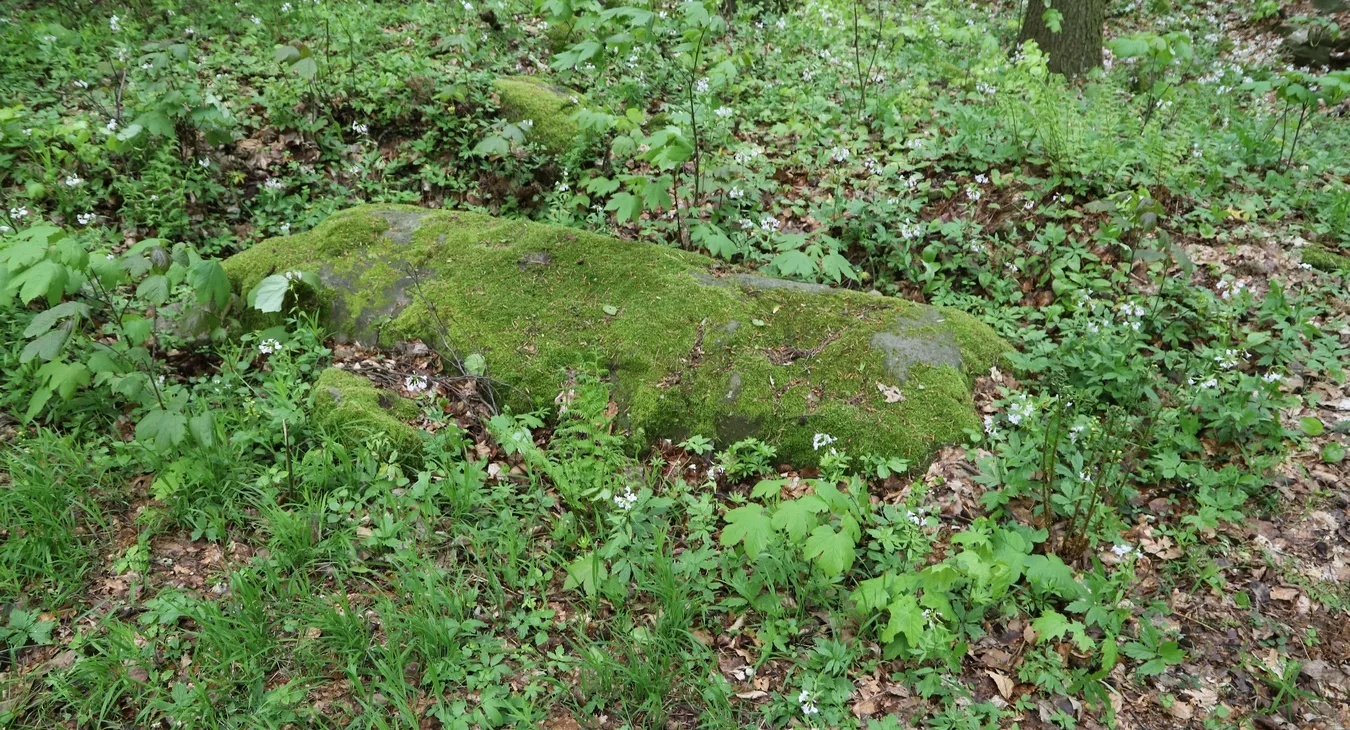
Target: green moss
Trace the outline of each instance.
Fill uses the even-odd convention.
[[[417,406],[411,401],[378,388],[365,378],[334,368],[323,370],[315,385],[312,422],[349,446],[359,444],[381,434],[388,436],[401,454],[420,454],[422,441],[420,431],[404,422],[418,418]]]
[[[581,95],[563,87],[551,85],[547,81],[527,76],[502,77],[494,81],[494,88],[499,95],[503,112],[507,120],[514,123],[529,119],[533,125],[526,134],[529,139],[537,142],[554,154],[561,154],[569,149],[580,134],[579,126],[570,118],[580,109]]]
[[[970,378],[988,369],[1008,347],[991,329],[965,313],[926,307],[890,298],[744,275],[716,275],[710,258],[672,248],[620,241],[582,231],[472,214],[393,206],[370,206],[343,212],[308,233],[265,242],[228,260],[225,267],[242,292],[271,270],[300,269],[319,272],[327,287],[320,301],[331,326],[347,337],[386,344],[415,337],[439,345],[429,300],[461,353],[482,352],[493,375],[511,386],[504,399],[518,409],[551,403],[563,370],[591,357],[613,373],[613,390],[627,426],[644,438],[714,435],[723,443],[752,435],[773,441],[787,459],[809,464],[814,433],[829,433],[852,453],[871,451],[921,459],[937,444],[961,438],[963,429],[979,426],[971,401]],[[876,384],[900,387],[905,401],[888,404]],[[354,230],[363,238],[350,246],[342,240]],[[375,244],[363,236],[384,227]],[[414,294],[414,275],[423,295]]]
[[[1302,250],[1302,260],[1315,268],[1332,273],[1341,272],[1350,272],[1350,256],[1333,253],[1319,247],[1309,247]]]

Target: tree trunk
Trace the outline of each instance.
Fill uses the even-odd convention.
[[[1107,0],[1052,0],[1052,7],[1062,13],[1061,30],[1057,33],[1052,32],[1043,19],[1046,8],[1044,0],[1029,0],[1018,41],[1019,45],[1027,40],[1034,40],[1048,57],[1048,70],[1070,77],[1078,76],[1100,65],[1103,45],[1103,28]]]

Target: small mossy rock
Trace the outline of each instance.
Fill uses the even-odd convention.
[[[813,462],[813,435],[826,432],[852,454],[868,452],[922,459],[939,443],[955,441],[980,424],[972,405],[971,378],[995,364],[1009,348],[990,328],[964,313],[876,295],[718,270],[708,257],[663,246],[622,241],[578,230],[462,212],[432,211],[406,206],[366,206],[338,213],[308,233],[264,241],[224,262],[237,290],[246,291],[271,272],[295,269],[316,272],[325,285],[317,303],[330,327],[347,338],[384,344],[417,338],[437,344],[436,320],[443,322],[458,351],[483,353],[492,376],[510,386],[504,395],[513,408],[528,409],[553,402],[563,370],[590,356],[610,371],[623,422],[643,439],[705,434],[726,444],[752,435],[774,443],[782,456],[802,465]]]
[[[527,76],[500,77],[494,81],[494,88],[500,98],[502,111],[506,119],[514,124],[528,119],[533,124],[526,133],[527,139],[537,142],[553,154],[562,154],[570,148],[581,132],[578,125],[571,117],[582,108],[582,96],[564,87],[554,85],[545,80]]]
[[[1313,267],[1331,273],[1343,273],[1350,274],[1350,256],[1334,253],[1323,248],[1315,246],[1310,246],[1302,250],[1302,261]]]
[[[379,388],[363,377],[335,368],[328,368],[321,373],[314,387],[314,403],[311,418],[313,424],[348,445],[361,444],[380,434],[386,435],[401,454],[420,454],[422,441],[420,430],[406,423],[418,417],[418,409],[412,401]]]

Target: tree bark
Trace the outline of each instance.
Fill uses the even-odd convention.
[[[1079,76],[1100,65],[1103,45],[1103,29],[1107,0],[1052,0],[1052,7],[1063,15],[1059,33],[1052,32],[1043,19],[1046,8],[1044,0],[1028,0],[1027,7],[1018,41],[1019,45],[1027,40],[1034,40],[1048,57],[1049,71],[1069,77]]]

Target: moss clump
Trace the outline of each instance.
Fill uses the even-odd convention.
[[[546,81],[526,76],[497,78],[494,82],[494,87],[500,99],[503,113],[507,120],[514,123],[529,119],[533,124],[526,133],[528,139],[537,142],[553,154],[562,154],[571,147],[580,134],[580,127],[570,118],[581,108],[582,96],[563,87],[551,85]]]
[[[444,322],[459,352],[484,354],[492,375],[511,386],[504,399],[518,410],[552,403],[562,371],[584,360],[597,361],[612,374],[614,395],[627,426],[645,439],[703,433],[726,443],[751,435],[774,442],[785,457],[803,464],[814,461],[812,443],[815,433],[828,433],[852,453],[874,452],[920,459],[979,423],[971,403],[970,378],[988,369],[1009,348],[991,329],[967,314],[874,295],[715,270],[707,257],[666,247],[620,241],[582,231],[468,213],[424,210],[405,206],[368,206],[346,211],[304,234],[265,241],[225,262],[238,290],[245,291],[270,270],[298,269],[318,272],[326,287],[319,303],[330,326],[347,337],[386,344],[415,337],[437,343],[436,318]],[[879,385],[902,390],[904,401],[888,403]],[[361,241],[348,246],[342,239],[349,231],[360,231]],[[382,229],[378,242],[366,241],[366,231]]]
[[[1315,268],[1331,273],[1350,273],[1350,256],[1333,253],[1319,247],[1309,247],[1302,250],[1302,260]]]
[[[401,454],[420,454],[422,441],[420,430],[405,423],[418,417],[418,410],[413,401],[377,388],[366,378],[330,367],[321,373],[314,387],[314,404],[311,418],[315,426],[326,431],[345,444],[355,445],[381,434],[388,437]]]

